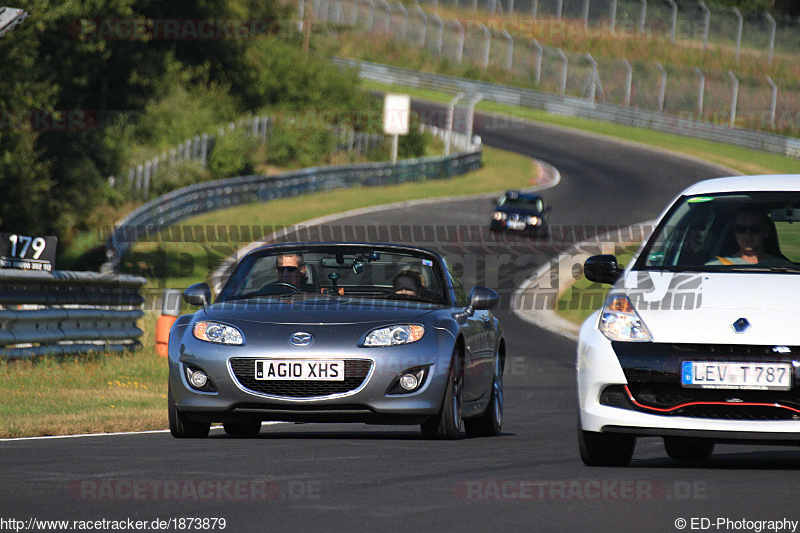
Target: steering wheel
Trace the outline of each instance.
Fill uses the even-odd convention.
[[[290,294],[303,292],[303,290],[296,286],[290,283],[284,282],[274,282],[264,286],[255,293],[259,295],[280,294],[284,294],[283,291],[273,291],[270,289],[287,289],[291,292],[286,292],[285,294]]]

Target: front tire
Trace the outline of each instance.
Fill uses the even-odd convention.
[[[579,448],[582,461],[588,466],[626,466],[630,464],[635,447],[636,439],[630,435],[584,431],[579,426],[578,431]]]
[[[178,410],[174,401],[171,385],[168,385],[168,415],[170,431],[174,438],[203,438],[208,436],[210,429],[210,422],[201,422],[193,420]]]
[[[253,421],[255,422],[231,423],[223,423],[223,427],[226,434],[230,436],[243,437],[250,437],[258,435],[261,429],[261,421]]]
[[[447,385],[440,412],[421,425],[422,434],[425,438],[440,440],[455,440],[460,438],[460,430],[462,419],[463,371],[463,366],[456,347],[453,353]]]
[[[492,386],[491,398],[484,413],[480,417],[464,419],[464,424],[466,433],[469,437],[492,436],[497,436],[501,433],[503,417],[503,364],[498,353],[495,357],[494,374]]]
[[[706,439],[682,437],[664,437],[664,442],[666,451],[669,457],[676,460],[693,461],[702,461],[707,459],[713,454],[715,443]]]

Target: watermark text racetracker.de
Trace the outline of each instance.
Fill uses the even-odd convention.
[[[467,501],[647,501],[670,500],[707,500],[707,483],[699,480],[666,482],[655,479],[488,479],[484,480],[461,480],[454,485],[454,492],[457,498]]]
[[[755,520],[743,518],[717,517],[710,518],[708,517],[680,517],[675,520],[674,525],[677,530],[698,531],[743,531],[759,533],[764,532],[793,532],[797,531],[800,524],[800,520],[791,520],[787,518]]]
[[[49,520],[32,517],[24,519],[0,517],[0,531],[13,531],[18,533],[22,531],[148,531],[179,530],[204,531],[225,530],[228,524],[226,518],[210,517],[180,517],[156,518],[147,520],[126,518],[122,519],[56,520]]]

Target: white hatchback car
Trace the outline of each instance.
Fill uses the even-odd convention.
[[[578,432],[581,458],[588,465],[627,465],[632,458],[637,436],[663,436],[667,454],[677,460],[707,460],[718,441],[800,445],[800,175],[724,177],[700,182],[683,191],[664,213],[628,268],[620,269],[613,255],[594,256],[585,261],[584,272],[589,281],[613,284],[602,308],[589,318],[581,327],[577,357],[577,379],[580,418]]]

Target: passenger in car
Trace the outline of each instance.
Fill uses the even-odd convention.
[[[747,207],[736,212],[733,228],[738,249],[734,254],[722,256],[716,256],[716,259],[705,264],[710,265],[735,265],[762,264],[779,266],[793,264],[780,254],[777,237],[774,233],[774,225],[765,211],[754,207]]]
[[[421,293],[423,285],[422,278],[418,272],[411,270],[404,270],[395,275],[393,282],[393,286],[396,295],[415,296],[419,296]]]

